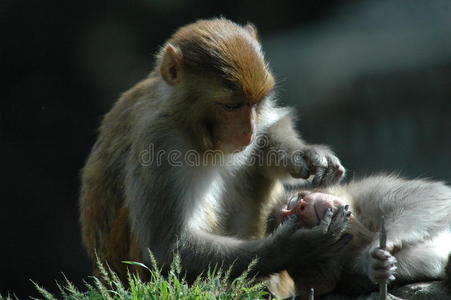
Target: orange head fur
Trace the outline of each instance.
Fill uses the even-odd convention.
[[[256,28],[252,25],[241,26],[223,18],[208,20],[202,20],[183,27],[174,33],[159,54],[159,62],[160,74],[166,84],[175,87],[176,95],[183,95],[177,99],[177,105],[171,104],[170,108],[171,114],[177,113],[176,120],[194,141],[193,145],[198,145],[203,149],[220,149],[226,152],[240,151],[252,143],[255,138],[258,118],[260,108],[258,104],[269,94],[274,87],[274,79],[265,61],[257,35]]]
[[[274,79],[264,59],[259,42],[256,38],[256,30],[252,25],[242,26],[222,18],[209,20],[202,20],[181,28],[169,39],[168,44],[180,50],[182,58],[183,67],[189,71],[200,74],[219,74],[228,88],[237,93],[241,94],[251,103],[258,102],[265,97],[274,86]]]

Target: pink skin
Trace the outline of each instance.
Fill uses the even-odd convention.
[[[246,147],[252,143],[255,137],[257,115],[256,110],[256,106],[245,102],[233,105],[239,105],[238,107],[230,110],[226,110],[221,103],[216,103],[215,110],[215,119],[216,121],[213,133],[216,145],[220,150],[227,152],[238,152],[243,151]]]
[[[289,202],[286,208],[282,210],[283,217],[287,217],[293,214],[297,215],[300,219],[300,224],[304,227],[311,228],[319,224],[325,212],[329,208],[336,208],[345,205],[345,202],[339,197],[329,194],[318,192],[311,192],[303,191],[294,196]]]

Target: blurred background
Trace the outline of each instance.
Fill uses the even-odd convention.
[[[90,275],[90,265],[80,242],[78,211],[79,172],[96,138],[96,131],[102,115],[108,111],[119,95],[148,74],[152,67],[154,54],[175,29],[197,19],[222,15],[240,23],[252,22],[258,27],[266,55],[278,80],[280,103],[296,107],[299,117],[299,128],[307,142],[330,144],[348,170],[348,178],[379,172],[395,172],[410,177],[426,177],[451,182],[451,1],[382,1],[317,1],[194,1],[190,0],[30,1],[2,0],[0,4],[0,60],[2,101],[0,112],[0,159],[2,168],[0,214],[0,294],[14,293],[20,297],[37,295],[29,278],[53,291],[57,290],[55,280],[63,281],[62,273],[79,285]]]

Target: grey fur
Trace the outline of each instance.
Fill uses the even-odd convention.
[[[397,268],[394,280],[389,283],[390,290],[408,283],[436,280],[450,281],[444,274],[451,271],[448,255],[451,255],[451,188],[441,182],[421,179],[407,180],[394,175],[383,174],[352,181],[348,184],[329,187],[323,191],[340,196],[351,206],[354,220],[349,229],[354,235],[354,239],[342,252],[337,254],[332,260],[323,262],[310,269],[306,268],[300,272],[301,278],[308,278],[312,283],[312,278],[317,278],[317,282],[323,282],[326,278],[332,285],[335,277],[336,283],[333,294],[323,299],[352,299],[378,289],[373,274],[391,276],[394,264]],[[392,254],[379,249],[379,232],[381,216],[384,216],[387,239],[387,248],[395,249]],[[279,222],[276,215],[272,221],[273,226]],[[388,257],[385,262],[381,257],[387,255]],[[275,206],[279,211],[282,206]],[[360,296],[365,299],[371,296]],[[289,192],[284,201],[289,198]]]

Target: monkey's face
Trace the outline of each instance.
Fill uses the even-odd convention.
[[[274,88],[275,82],[263,55],[255,27],[250,25],[240,26],[229,21],[217,20],[213,21],[203,21],[184,27],[175,33],[159,53],[160,75],[163,80],[176,95],[189,96],[190,100],[182,104],[180,111],[188,112],[186,123],[196,128],[195,132],[206,148],[212,147],[227,153],[240,152],[252,143],[255,136],[258,104],[270,94]],[[199,128],[199,124],[206,124],[205,128]]]
[[[191,131],[200,136],[196,139],[203,142],[203,149],[212,147],[227,153],[243,151],[255,138],[258,104],[274,90],[275,82],[261,51],[261,46],[258,41],[255,28],[251,26],[242,27],[232,23],[220,21],[218,22],[199,22],[194,25],[183,28],[171,38],[159,54],[160,72],[161,77],[168,86],[173,95],[189,98],[191,101],[178,102],[180,107],[176,109],[185,113],[186,124],[196,129]],[[200,128],[199,125],[206,124],[205,128]]]
[[[237,152],[241,151],[251,144],[255,138],[255,133],[257,125],[257,103],[251,103],[247,101],[222,101],[220,102],[214,102],[214,121],[212,129],[212,134],[215,146],[219,149],[225,152]]]
[[[346,204],[344,199],[331,194],[316,192],[302,191],[293,196],[288,203],[285,209],[281,210],[284,217],[294,214],[298,216],[300,220],[300,225],[303,227],[311,228],[319,224],[324,214],[328,208],[336,208]]]

